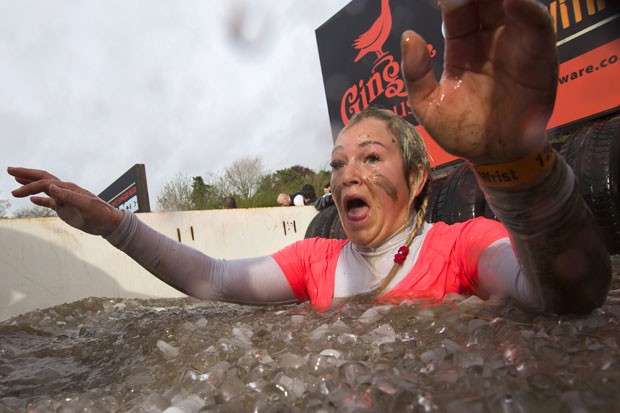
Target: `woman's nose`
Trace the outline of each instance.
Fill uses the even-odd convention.
[[[359,168],[353,163],[349,163],[342,168],[342,184],[348,186],[358,184],[361,182]]]

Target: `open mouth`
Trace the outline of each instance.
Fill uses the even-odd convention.
[[[364,199],[357,197],[352,197],[345,200],[345,206],[346,216],[351,220],[360,220],[364,218],[368,215],[370,208]]]

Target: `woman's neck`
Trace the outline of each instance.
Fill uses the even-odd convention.
[[[414,217],[412,217],[394,233],[379,245],[375,247],[365,247],[352,243],[354,249],[364,257],[370,257],[383,254],[387,252],[391,252],[395,253],[400,246],[404,245],[413,228],[414,230],[415,221]]]

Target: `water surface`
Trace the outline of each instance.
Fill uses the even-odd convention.
[[[90,298],[60,306],[28,313],[0,323],[0,412],[218,412],[436,412],[529,412],[534,411],[599,412],[620,411],[620,257],[614,256],[614,283],[605,306],[585,317],[528,314],[512,305],[484,302],[475,297],[452,296],[441,302],[410,301],[397,305],[350,303],[319,313],[307,306],[255,307],[202,302],[191,299],[166,299],[150,300]]]

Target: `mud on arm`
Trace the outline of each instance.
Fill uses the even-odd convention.
[[[472,166],[487,200],[493,211],[510,233],[512,245],[525,275],[541,296],[544,303],[544,310],[559,313],[569,313],[586,314],[604,303],[611,283],[611,269],[610,256],[600,235],[597,223],[581,195],[573,172],[562,158],[545,142],[538,151],[527,157],[508,164],[479,166]]]

